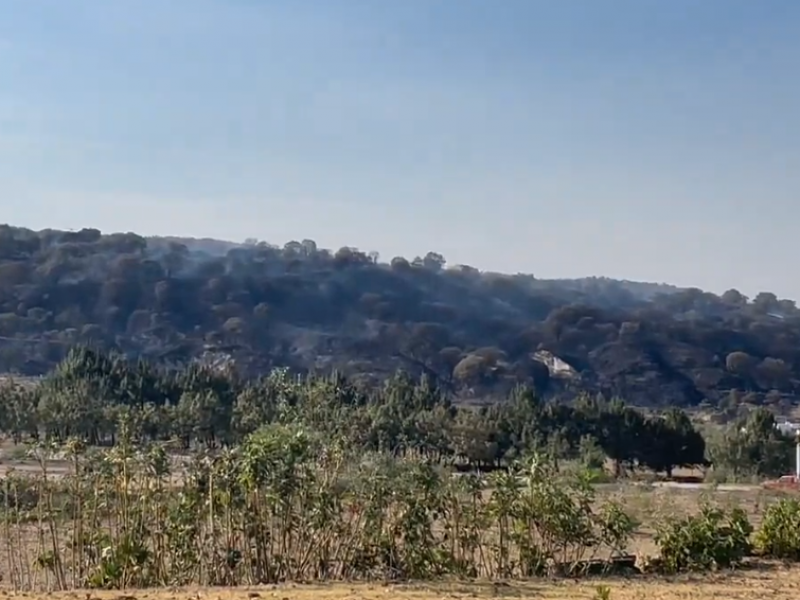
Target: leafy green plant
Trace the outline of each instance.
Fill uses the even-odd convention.
[[[793,498],[782,498],[777,502],[772,504],[765,510],[760,528],[756,533],[754,544],[756,552],[764,557],[796,561],[800,560],[800,500]]]
[[[592,600],[611,600],[611,589],[607,586],[601,585],[596,586],[594,595]]]
[[[46,448],[41,449],[42,475],[37,478],[8,477],[4,487],[3,533],[9,556],[14,557],[9,580],[16,589],[132,588],[171,585],[233,585],[339,579],[429,579],[442,576],[517,578],[560,572],[582,575],[582,564],[598,555],[613,556],[624,551],[634,523],[616,503],[598,504],[587,478],[579,474],[561,475],[547,456],[533,455],[510,470],[487,477],[473,474],[459,477],[423,459],[382,455],[363,456],[336,438],[320,439],[297,422],[260,428],[239,445],[222,451],[197,451],[180,471],[173,473],[164,445],[137,446],[124,425],[114,448],[94,453],[75,440],[66,450],[73,474],[61,479],[50,476]],[[37,542],[28,544],[33,531]],[[67,505],[57,500],[69,496]]]
[[[728,512],[705,504],[699,514],[679,519],[671,519],[660,525],[655,539],[660,549],[660,563],[665,572],[701,571],[737,567],[751,551],[750,537],[752,528],[745,512],[739,508],[735,508]]]

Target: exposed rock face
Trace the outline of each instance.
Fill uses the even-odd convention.
[[[579,376],[578,371],[565,361],[550,352],[544,350],[540,350],[533,354],[534,359],[546,365],[552,378],[563,379],[574,379]]]

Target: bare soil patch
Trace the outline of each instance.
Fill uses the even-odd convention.
[[[674,578],[641,578],[626,580],[549,581],[545,580],[518,583],[464,582],[445,582],[433,584],[388,585],[374,584],[286,585],[246,588],[197,588],[117,591],[77,591],[46,594],[0,593],[4,598],[25,598],[31,600],[315,600],[426,600],[480,598],[534,598],[546,600],[590,600],[596,597],[598,587],[608,586],[611,600],[725,600],[761,598],[768,597],[772,600],[796,600],[800,595],[800,567],[775,569]]]

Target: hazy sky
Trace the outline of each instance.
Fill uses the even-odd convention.
[[[452,263],[550,277],[597,275],[694,285],[719,292],[733,286],[749,294],[765,289],[800,300],[797,237],[800,225],[800,0],[0,0],[0,221],[36,228],[81,228],[216,237],[239,241],[251,236],[274,243],[310,237],[326,248],[347,245],[380,252],[383,259],[438,250]]]

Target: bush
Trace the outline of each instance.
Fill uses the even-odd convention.
[[[728,514],[724,510],[704,505],[699,514],[678,520],[671,520],[659,527],[656,538],[660,551],[660,561],[662,569],[669,573],[709,570],[737,567],[750,552],[751,548],[749,537],[753,529],[743,509],[735,508]]]
[[[778,502],[771,505],[766,509],[761,526],[755,537],[755,549],[759,555],[770,558],[796,561],[800,560],[800,501],[793,498],[783,498]]]

